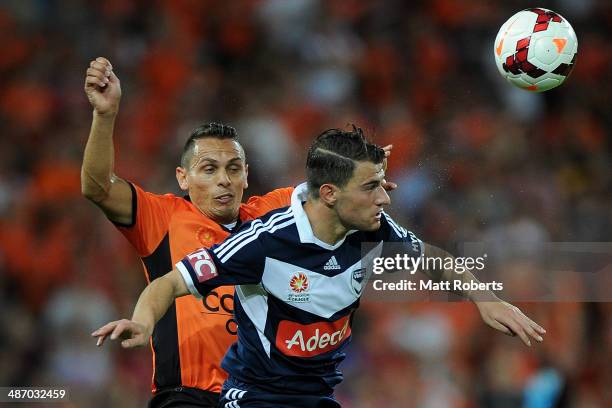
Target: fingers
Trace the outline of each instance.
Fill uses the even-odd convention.
[[[383,188],[387,191],[391,191],[397,189],[398,185],[396,183],[385,181],[387,180],[383,180],[382,185]]]
[[[93,68],[88,68],[86,76],[86,80],[85,82],[86,86],[94,86],[105,87],[109,82],[110,73],[102,72]]]
[[[117,325],[111,334],[110,337],[111,340],[115,340],[124,334],[129,337],[131,330],[132,332],[133,324],[130,320],[122,319]]]
[[[121,342],[121,346],[126,349],[140,347],[146,345],[147,341],[146,341],[145,337],[140,335],[133,338],[124,340]]]
[[[109,80],[110,83],[115,84],[120,82],[118,78],[115,74],[114,71],[110,71]]]
[[[98,339],[96,343],[96,346],[99,347],[103,345],[104,341],[105,340],[107,336],[105,335],[101,335]]]
[[[541,342],[544,340],[543,337],[538,334],[531,325],[525,322],[523,322],[523,328],[526,333],[532,338],[539,342]]]
[[[90,65],[86,72],[86,81],[85,83],[86,87],[91,86],[98,86],[102,88],[106,86],[107,83],[109,83],[112,71],[112,66],[108,60],[102,57],[98,57],[97,59],[90,62]]]
[[[495,314],[494,320],[506,327],[506,328],[512,332],[512,335],[518,335],[525,344],[529,347],[532,345],[527,335],[523,329],[521,325],[516,319],[518,315],[514,310],[514,306],[511,305],[504,302],[502,303],[501,312]]]
[[[393,145],[391,144],[385,146],[381,149],[383,149],[385,153],[385,157],[389,157],[391,154],[391,150],[393,149]]]
[[[540,334],[546,334],[546,330],[527,316],[518,308],[516,308],[516,312],[520,314],[528,323],[531,327],[532,328]]]
[[[115,327],[120,321],[114,321],[105,325],[91,333],[91,335],[95,337],[101,335],[107,335],[113,331]]]
[[[545,329],[538,324],[533,321],[530,318],[529,320],[532,326],[535,330],[541,334],[545,334],[547,333]]]
[[[126,319],[111,322],[105,325],[90,334],[94,337],[98,337],[96,345],[98,346],[102,346],[106,338],[110,335],[110,340],[116,340],[120,335],[124,334],[131,334],[134,324],[130,321]]]
[[[107,324],[98,329],[91,333],[92,338],[93,337],[98,337],[96,344],[99,347],[103,345],[104,341],[109,334],[112,333],[119,321],[115,321]]]
[[[541,336],[547,332],[544,329],[529,318],[518,308],[506,302],[497,303],[483,302],[478,305],[486,323],[492,327],[506,334],[518,336],[526,346],[531,346],[531,339],[541,342],[545,339]]]
[[[90,63],[90,67],[95,67],[93,66],[102,67],[106,69],[111,70],[112,70],[112,65],[109,60],[103,57],[97,57],[96,59],[91,61]]]
[[[521,326],[518,322],[512,319],[508,319],[505,321],[501,323],[505,325],[506,326],[520,338],[523,342],[523,343],[529,347],[531,347],[531,341],[530,341],[528,336]]]
[[[545,334],[546,331],[530,319],[517,307],[512,307],[515,314],[515,320],[528,335],[539,342],[543,342],[543,337],[539,334]]]
[[[388,166],[387,159],[390,156],[393,146],[394,145],[390,144],[383,147],[383,148],[385,155],[385,157],[383,161],[383,170],[386,171]]]
[[[506,326],[495,320],[490,320],[486,322],[488,324],[495,329],[500,331],[505,334],[510,336],[514,336],[516,334]]]
[[[532,338],[539,342],[543,342],[543,337],[535,331],[534,327],[531,326],[529,319],[522,314],[518,308],[508,310],[510,313],[506,316],[497,319],[497,321],[507,327],[519,336],[524,343],[528,346],[531,347],[531,342],[530,338]]]

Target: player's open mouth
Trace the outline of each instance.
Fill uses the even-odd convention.
[[[222,204],[227,204],[233,201],[233,195],[229,193],[224,194],[220,195],[214,197],[214,200]]]
[[[380,220],[382,216],[382,211],[378,212],[375,216],[376,220]]]

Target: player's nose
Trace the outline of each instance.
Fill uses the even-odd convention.
[[[379,192],[375,200],[375,204],[379,206],[388,205],[390,204],[390,198],[385,189],[381,187],[380,189],[379,187]]]
[[[218,172],[218,184],[224,186],[228,186],[231,184],[231,180],[227,172],[223,168],[222,170]]]

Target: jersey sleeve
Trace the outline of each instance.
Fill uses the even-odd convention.
[[[383,216],[381,219],[381,227],[379,231],[382,235],[382,239],[385,243],[392,244],[387,246],[389,250],[384,251],[388,253],[395,253],[399,251],[413,257],[419,257],[424,255],[424,243],[412,232],[407,230],[392,219],[387,213],[383,212]]]
[[[142,188],[130,182],[129,184],[132,191],[132,220],[130,224],[124,224],[114,223],[117,228],[128,240],[137,251],[140,257],[149,256],[157,247],[168,231],[168,227],[171,214],[175,204],[176,197],[170,194],[166,195],[159,195],[144,191]]]
[[[259,217],[273,210],[291,205],[291,196],[294,190],[294,187],[287,187],[285,188],[276,189],[262,196],[256,196],[250,197],[246,204],[244,206],[244,210],[247,211],[252,218]]]
[[[189,254],[175,265],[181,274],[191,294],[197,297],[203,297],[216,287],[229,285],[256,284],[261,282],[265,263],[265,252],[258,233],[262,222],[258,219],[244,225],[236,233],[229,236],[225,241],[210,248],[201,248]]]

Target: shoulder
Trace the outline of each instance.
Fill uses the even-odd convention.
[[[292,187],[283,188],[274,190],[262,196],[256,196],[250,197],[246,203],[241,204],[240,209],[241,219],[250,219],[262,216],[268,213],[269,211],[274,210],[288,206],[291,202],[291,198],[294,188]]]
[[[290,227],[295,224],[295,220],[291,211],[290,207],[282,209],[276,210],[270,212],[263,217],[255,219],[244,224],[234,233],[225,239],[222,243],[215,245],[212,249],[215,255],[219,258],[221,262],[225,262],[236,253],[240,250],[239,255],[250,259],[261,258],[268,251],[279,246],[275,238],[285,234]]]
[[[378,231],[383,239],[399,240],[404,241],[414,242],[421,241],[417,237],[413,232],[408,230],[399,223],[393,219],[390,215],[385,212],[383,212],[381,219],[381,226]]]
[[[272,233],[282,228],[295,223],[295,221],[291,207],[283,207],[269,212],[262,216],[249,221],[243,224],[236,234],[244,233],[246,231],[255,231],[259,233]]]
[[[248,241],[260,240],[270,235],[274,234],[296,223],[290,207],[286,207],[280,209],[274,210],[259,218],[254,219],[245,223],[234,233],[226,240],[227,242]]]
[[[404,238],[408,236],[408,231],[398,223],[387,213],[383,211],[381,219],[381,229],[386,232],[390,232],[394,235],[399,238]]]
[[[149,191],[145,189],[141,186],[131,181],[126,181],[132,190],[133,194],[135,194],[138,198],[155,200],[162,201],[169,203],[184,203],[186,204],[191,202],[187,198],[170,193],[156,193]]]

